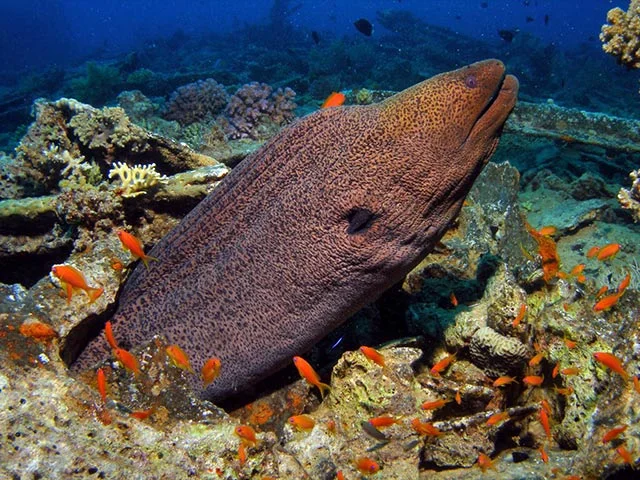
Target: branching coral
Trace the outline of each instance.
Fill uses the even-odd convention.
[[[159,184],[167,184],[167,177],[158,173],[155,169],[155,164],[130,166],[121,162],[115,162],[109,173],[109,178],[118,177],[121,184],[119,188],[122,192],[121,197],[130,198],[147,193],[147,190]]]
[[[640,0],[631,0],[628,10],[626,12],[617,7],[610,10],[607,15],[607,25],[603,25],[601,30],[600,39],[603,43],[603,50],[617,58],[618,62],[630,68],[640,68]]]
[[[618,200],[622,207],[629,210],[635,222],[640,222],[640,169],[632,171],[629,175],[633,182],[631,188],[627,190],[628,189],[621,188],[618,194]]]

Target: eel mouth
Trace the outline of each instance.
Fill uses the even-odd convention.
[[[493,90],[488,98],[484,107],[479,113],[475,122],[469,133],[469,139],[479,135],[484,137],[487,135],[492,136],[499,133],[507,118],[513,109],[516,103],[519,86],[517,78],[513,75],[507,74],[503,70],[502,74],[498,79]]]

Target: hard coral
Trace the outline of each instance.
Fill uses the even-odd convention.
[[[125,198],[132,198],[146,193],[151,188],[159,184],[167,184],[167,177],[158,173],[155,169],[155,164],[130,166],[121,162],[116,162],[109,172],[109,178],[118,177],[120,182],[121,195]]]
[[[632,186],[629,190],[621,188],[618,194],[618,200],[622,207],[629,210],[635,222],[640,222],[640,169],[631,172],[629,175],[632,180]]]
[[[172,93],[167,105],[167,110],[163,118],[170,120],[176,120],[183,126],[191,124],[211,118],[222,111],[226,106],[228,99],[228,95],[223,86],[210,78],[205,80],[201,80],[180,87]]]
[[[608,53],[616,57],[618,62],[630,68],[640,68],[640,0],[631,0],[628,10],[626,12],[617,7],[610,10],[607,15],[607,19],[608,25],[603,25],[600,34],[600,39],[603,43],[603,50]]]
[[[228,138],[234,139],[245,138],[257,139],[267,137],[281,126],[292,121],[295,116],[294,111],[296,107],[294,100],[295,92],[289,88],[279,88],[274,92],[271,86],[263,83],[253,82],[241,87],[231,98],[225,110],[224,115],[217,120],[221,124]]]

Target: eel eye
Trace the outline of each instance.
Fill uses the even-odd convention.
[[[375,217],[374,213],[365,208],[360,207],[356,207],[349,211],[346,218],[348,222],[347,233],[351,235],[361,233],[368,229],[371,225]]]
[[[478,82],[476,76],[471,74],[472,75],[468,75],[465,79],[465,84],[467,88],[473,89],[477,87],[478,86]]]

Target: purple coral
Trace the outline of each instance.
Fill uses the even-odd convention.
[[[290,88],[278,88],[275,92],[268,84],[253,82],[243,86],[231,97],[222,117],[218,121],[222,126],[227,137],[231,139],[248,138],[258,139],[270,135],[270,130],[290,122],[296,117],[294,111],[297,106],[294,101],[296,93]]]
[[[178,88],[172,93],[168,102],[164,118],[178,121],[182,126],[191,124],[211,118],[222,111],[226,106],[228,99],[228,95],[223,86],[210,78],[185,85]]]

